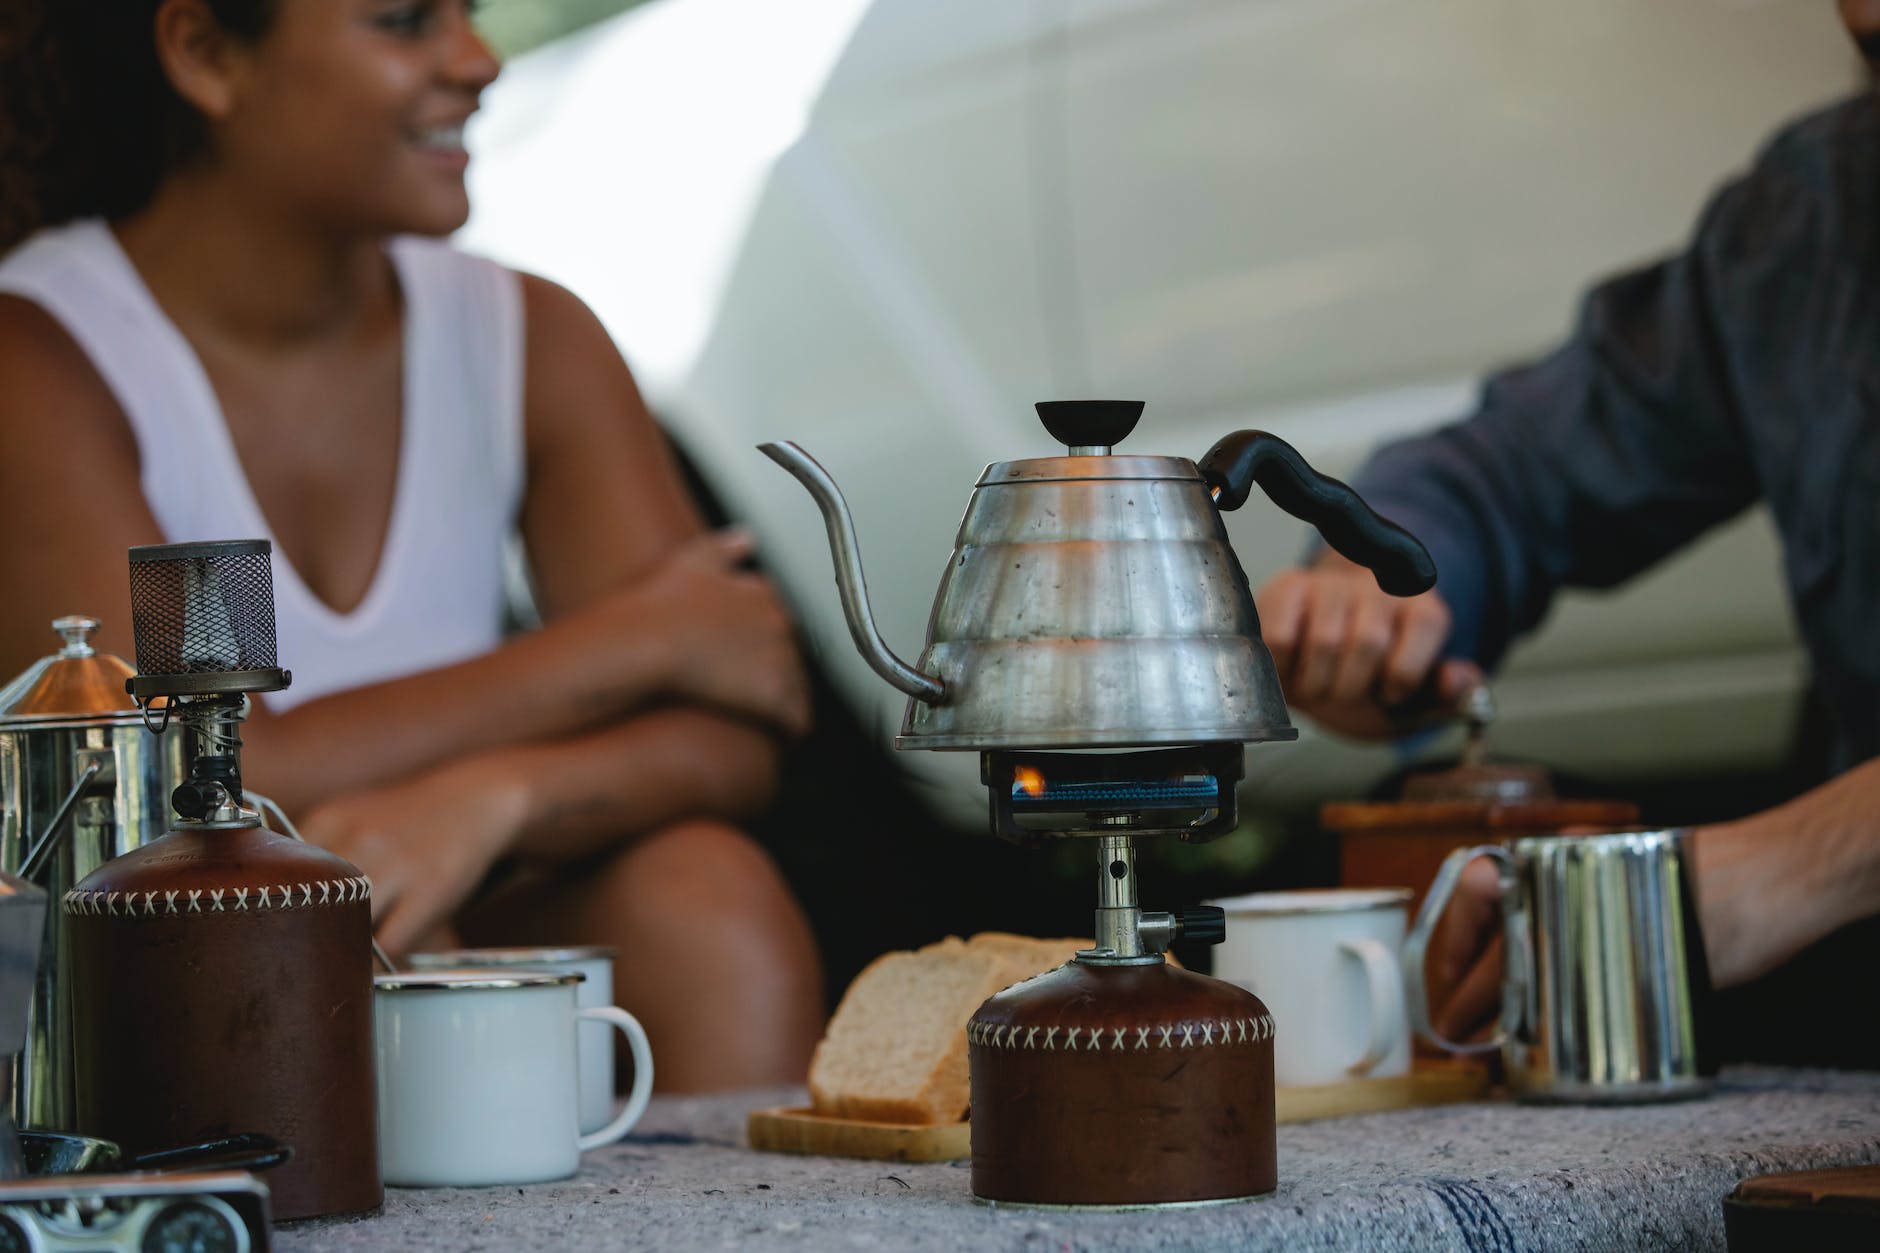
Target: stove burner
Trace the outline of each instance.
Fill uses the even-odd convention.
[[[1002,837],[1026,843],[1042,835],[1174,834],[1193,842],[1204,842],[1231,831],[1237,823],[1235,786],[1243,774],[1242,746],[1235,742],[1125,753],[992,751],[982,754],[982,779],[988,788],[992,829]]]

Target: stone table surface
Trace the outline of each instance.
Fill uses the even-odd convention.
[[[744,1146],[744,1118],[753,1108],[801,1098],[801,1092],[773,1091],[657,1100],[634,1134],[617,1146],[589,1153],[573,1180],[524,1188],[389,1190],[382,1215],[280,1227],[275,1246],[285,1253],[573,1249],[1032,1250],[1288,1249],[1620,1250],[1724,1247],[1721,1200],[1742,1178],[1761,1173],[1880,1161],[1880,1074],[1760,1071],[1727,1072],[1713,1097],[1679,1104],[1601,1108],[1525,1106],[1487,1102],[1280,1126],[1280,1186],[1270,1198],[1217,1207],[1119,1213],[1043,1212],[978,1204],[970,1199],[967,1163],[916,1165],[757,1153]]]

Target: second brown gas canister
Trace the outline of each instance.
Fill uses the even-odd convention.
[[[62,903],[70,942],[77,1050],[77,1100],[80,1130],[117,1142],[131,1154],[247,1132],[263,1132],[291,1146],[293,1158],[267,1175],[276,1219],[372,1210],[383,1202],[377,1147],[373,1051],[370,886],[357,869],[342,859],[244,820],[222,825],[187,826],[102,866],[67,893]]]

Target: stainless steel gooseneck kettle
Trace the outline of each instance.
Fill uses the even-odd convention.
[[[881,639],[869,608],[853,521],[839,489],[825,469],[794,443],[765,443],[760,450],[794,474],[814,496],[825,518],[847,620],[858,647],[875,670],[910,697],[897,748],[952,749],[1095,748],[1295,739],[1246,579],[1219,514],[1243,505],[1256,483],[1283,509],[1316,526],[1332,548],[1373,570],[1382,590],[1407,597],[1434,585],[1434,563],[1416,538],[1372,512],[1349,486],[1313,471],[1290,445],[1269,433],[1242,430],[1221,439],[1201,460],[1113,453],[1141,417],[1142,402],[1064,400],[1035,406],[1049,433],[1067,446],[1067,455],[995,463],[977,480],[934,603],[926,646],[914,666],[897,657]]]

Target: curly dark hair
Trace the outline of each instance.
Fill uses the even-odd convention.
[[[0,255],[40,228],[86,215],[123,216],[147,205],[164,175],[197,154],[204,140],[203,120],[172,88],[155,52],[155,16],[165,0],[15,0],[0,6]],[[248,41],[259,40],[272,24],[278,0],[202,0],[229,34]]]

